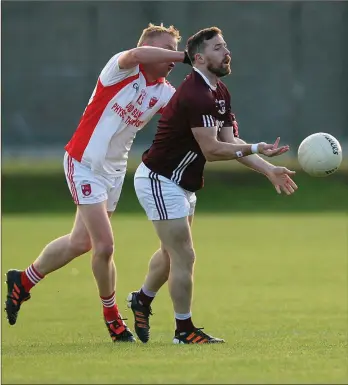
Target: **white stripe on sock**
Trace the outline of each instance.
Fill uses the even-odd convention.
[[[40,280],[41,279],[37,279],[35,275],[33,273],[31,267],[28,267],[25,272],[28,278],[34,285],[38,283]]]
[[[35,278],[39,281],[41,280],[41,278],[35,271],[32,265],[28,268],[30,268],[30,270],[34,277]]]
[[[109,303],[103,302],[102,300],[102,302],[105,308],[106,307],[113,307],[115,305],[115,301],[113,301]]]
[[[114,294],[111,298],[107,299],[105,299],[101,298],[102,303],[104,307],[111,307],[115,306],[116,303],[115,299],[115,295]]]
[[[190,311],[189,313],[183,314],[177,313],[173,313],[175,314],[175,318],[179,320],[184,320],[188,319],[192,317],[192,313]]]
[[[149,297],[155,298],[154,297],[156,296],[157,292],[150,291],[145,288],[144,285],[143,285],[141,289],[144,293],[146,295]]]
[[[108,302],[102,301],[103,305],[106,307],[111,307],[115,305],[115,301]]]

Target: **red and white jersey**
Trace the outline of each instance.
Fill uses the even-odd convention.
[[[120,175],[126,172],[128,156],[131,146],[138,130],[142,129],[147,122],[157,113],[162,111],[176,90],[163,78],[151,83],[146,80],[145,75],[140,66],[129,69],[119,69],[118,59],[122,52],[112,57],[101,72],[94,90],[87,106],[82,116],[76,131],[65,148],[70,156],[88,167],[95,173],[109,175]]]

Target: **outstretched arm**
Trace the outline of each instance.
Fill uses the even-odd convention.
[[[268,162],[256,154],[254,154],[247,157],[237,159],[237,161],[246,166],[252,169],[257,172],[264,174],[271,182],[274,186],[279,195],[282,191],[289,195],[295,192],[298,187],[294,181],[289,177],[295,174],[295,172],[291,171],[284,167],[279,167],[272,164]],[[220,140],[228,143],[243,144],[245,143],[242,139],[234,137],[233,131],[233,127],[223,127],[220,132],[219,137]],[[276,148],[279,143],[279,137],[275,144]]]
[[[190,128],[205,157],[208,162],[228,160],[239,159],[249,156],[254,153],[261,153],[269,157],[277,156],[288,150],[288,146],[278,147],[279,140],[274,144],[267,144],[263,142],[256,144],[251,144],[232,142],[222,142],[218,140],[217,133],[217,126],[210,126],[208,127],[196,127]]]
[[[258,154],[254,154],[247,157],[237,159],[240,163],[252,169],[257,172],[267,175],[275,166],[262,158]],[[239,138],[236,138],[233,133],[233,127],[222,127],[222,128],[219,134],[219,139],[223,142],[228,143],[241,144],[245,144],[246,142]]]
[[[185,52],[181,51],[175,51],[167,49],[149,46],[144,46],[131,49],[122,53],[118,61],[120,69],[127,69],[132,68],[140,64],[150,64],[172,62],[184,62],[185,56]]]

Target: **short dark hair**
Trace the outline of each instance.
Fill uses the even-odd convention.
[[[217,35],[222,35],[222,31],[219,28],[215,27],[208,27],[210,28],[206,28],[199,31],[188,39],[186,48],[188,53],[188,55],[192,63],[194,63],[194,58],[197,53],[202,51],[205,47],[205,41],[210,40]]]

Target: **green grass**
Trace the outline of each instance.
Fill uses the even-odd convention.
[[[208,215],[197,212],[193,230],[197,257],[193,311],[195,323],[204,327],[207,332],[226,339],[227,343],[220,346],[175,346],[171,344],[174,324],[172,306],[165,286],[154,301],[152,323],[152,338],[150,344],[112,345],[101,318],[101,308],[90,268],[90,256],[83,257],[48,277],[32,291],[32,299],[23,305],[17,326],[11,327],[4,321],[2,327],[2,383],[9,383],[209,383],[347,383],[347,216],[340,214],[288,214],[274,215],[258,214]],[[116,240],[116,259],[119,277],[118,300],[121,311],[125,308],[124,299],[129,291],[139,288],[143,280],[149,257],[158,245],[152,226],[144,216],[116,214],[113,220]],[[12,267],[23,268],[29,265],[47,242],[70,230],[72,218],[68,215],[56,216],[4,216],[2,220],[2,272]],[[122,311],[125,316],[131,320],[130,312]]]
[[[4,158],[2,165],[2,169],[4,173],[20,174],[24,173],[29,174],[34,174],[62,172],[63,168],[63,158],[53,159],[45,159],[43,162],[41,158],[14,157],[16,158]],[[222,162],[217,162],[207,163],[206,170],[211,171],[232,170],[236,171],[245,170],[246,167],[235,161],[226,161]],[[300,170],[300,167],[296,157],[289,155],[284,155],[279,158],[272,158],[271,163],[282,166],[285,166],[291,169]],[[141,161],[141,153],[137,154],[131,153],[128,163],[128,171],[131,172],[135,171]],[[348,170],[348,158],[344,157],[339,172],[343,172]]]
[[[220,172],[206,172],[205,177],[205,185],[203,189],[197,192],[200,213],[229,213],[234,214],[248,212],[257,213],[284,212],[292,213],[297,212],[346,212],[348,208],[348,173],[335,174],[327,178],[312,178],[302,173],[298,173],[294,179],[300,188],[296,193],[289,197],[284,194],[278,195],[270,182],[262,175],[251,171],[239,172],[225,170]],[[7,214],[43,214],[48,212],[61,214],[70,213],[74,210],[74,205],[63,173],[51,173],[46,172],[41,174],[2,174],[2,213]],[[118,209],[118,215],[131,213],[143,215],[143,211],[137,199],[134,188],[134,176],[130,171],[126,176]]]

